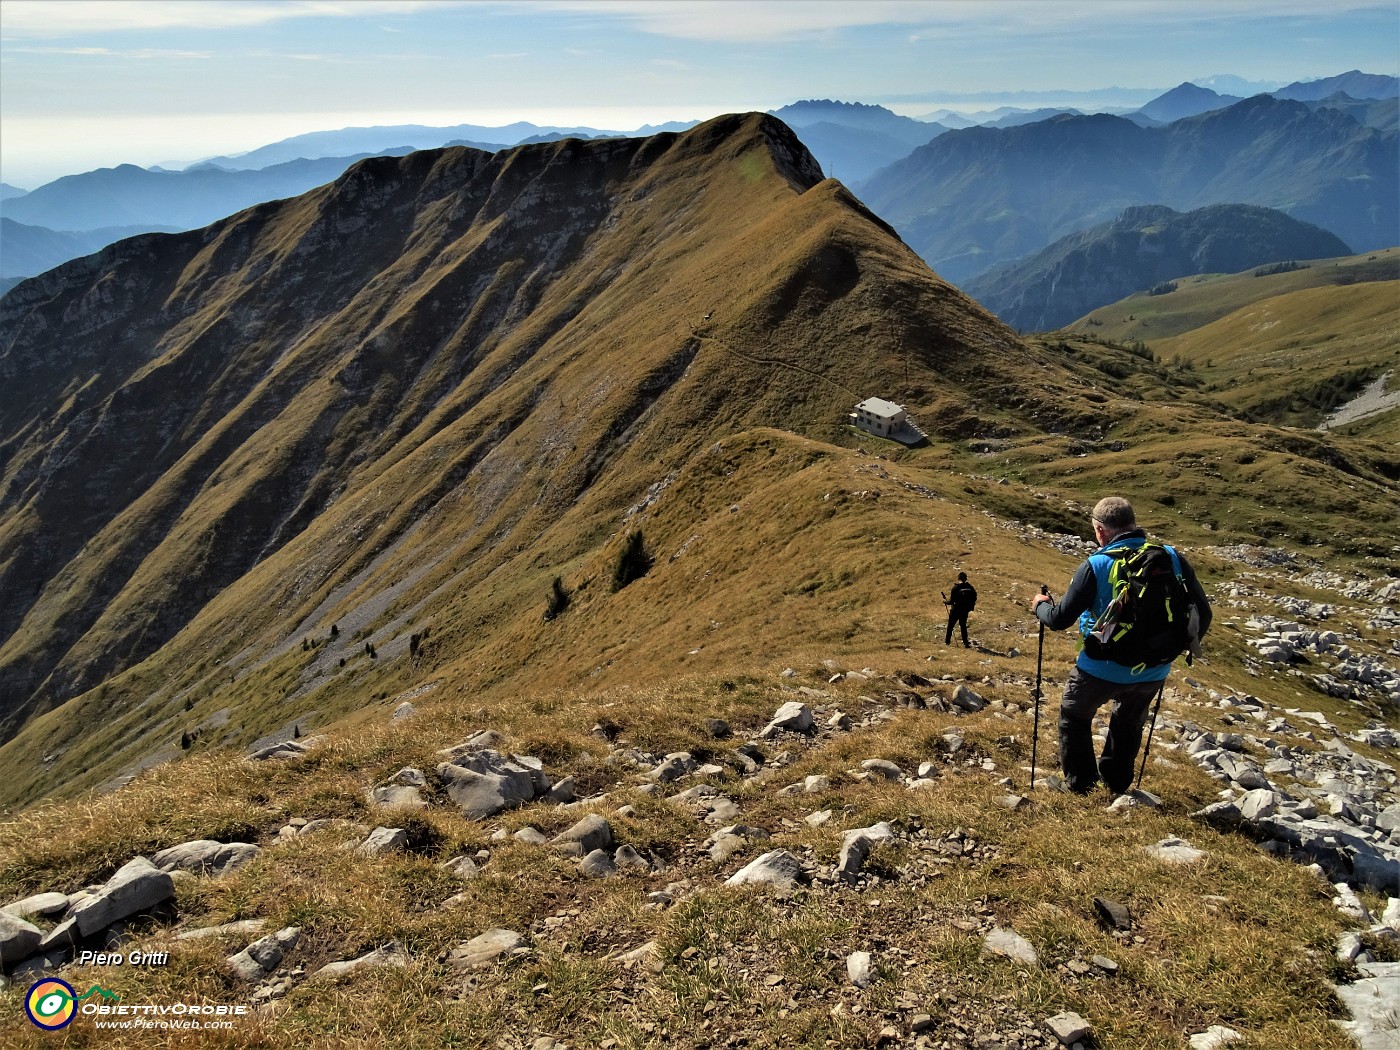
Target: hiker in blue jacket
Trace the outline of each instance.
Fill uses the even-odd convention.
[[[1101,779],[1115,795],[1125,793],[1132,785],[1134,766],[1151,702],[1160,692],[1171,669],[1171,660],[1155,665],[1140,663],[1133,665],[1090,655],[1082,645],[1062,696],[1059,724],[1061,765],[1069,789],[1087,795]],[[1044,593],[1037,595],[1031,608],[1041,623],[1053,630],[1061,630],[1078,621],[1082,641],[1089,638],[1114,596],[1110,575],[1116,561],[1147,543],[1146,533],[1137,527],[1131,503],[1120,497],[1105,497],[1095,507],[1091,518],[1099,548],[1080,565],[1058,605]],[[1197,640],[1206,633],[1212,617],[1209,601],[1188,561],[1171,547],[1166,547],[1176,578],[1185,589],[1185,599],[1194,610],[1193,638]],[[1110,701],[1114,703],[1103,752],[1096,765],[1091,721],[1099,708]],[[1088,647],[1100,651],[1093,638]]]

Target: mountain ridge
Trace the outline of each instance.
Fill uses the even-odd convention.
[[[483,500],[459,532],[483,567],[508,564],[504,542],[596,498],[615,508],[637,499],[639,480],[607,481],[617,456],[673,461],[706,434],[764,422],[839,432],[847,410],[867,389],[897,389],[911,368],[929,398],[934,364],[945,381],[971,382],[984,368],[958,346],[1020,353],[1010,331],[934,276],[842,186],[827,180],[785,124],[754,115],[719,119],[679,136],[546,144],[491,155],[458,148],[362,161],[334,183],[296,199],[260,205],[198,232],[131,239],[22,283],[0,301],[0,370],[8,394],[0,407],[0,448],[9,464],[0,483],[0,538],[17,556],[0,566],[0,585],[27,598],[3,610],[0,667],[7,735],[35,712],[90,689],[174,639],[202,607],[302,537],[296,576],[313,571],[322,595],[372,567],[433,509],[448,516],[463,485]],[[924,312],[881,316],[859,303],[897,288]],[[267,610],[286,603],[285,577],[263,574]],[[366,528],[387,547],[343,545]],[[808,320],[813,312],[844,320],[819,334]],[[612,331],[625,332],[629,355],[613,359]],[[346,501],[376,509],[358,526]],[[859,344],[837,338],[855,324],[867,329]],[[733,261],[746,258],[743,284],[733,285]],[[686,272],[684,289],[661,275]],[[393,500],[362,494],[391,488]],[[77,507],[63,494],[86,490]]]

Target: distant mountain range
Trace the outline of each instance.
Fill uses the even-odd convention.
[[[1009,324],[1026,331],[1057,329],[1098,308],[1137,292],[1169,285],[1172,279],[1205,273],[1233,273],[1271,262],[1348,256],[1351,250],[1337,237],[1313,225],[1295,220],[1279,211],[1255,206],[1220,204],[1182,214],[1160,205],[1132,207],[1112,221],[1066,237],[1028,258],[995,269],[965,282],[965,290]]]
[[[601,138],[685,130],[693,121],[643,127],[630,133],[519,122],[501,127],[403,125],[349,128],[299,135],[242,154],[213,157],[180,171],[123,166],[64,177],[29,193],[16,187],[0,186],[0,215],[30,228],[13,246],[7,240],[18,231],[0,232],[5,261],[0,288],[51,260],[60,243],[94,244],[94,238],[64,239],[64,234],[117,230],[130,233],[196,227],[255,203],[290,196],[332,180],[356,160],[367,155],[402,155],[414,149],[461,145],[495,151],[511,145],[571,138]],[[898,115],[882,106],[819,99],[799,101],[772,112],[799,134],[826,174],[885,199],[907,178],[913,154],[953,129],[1011,130],[1067,117],[1089,119],[1077,109],[1004,107],[972,115],[943,109],[920,120]],[[1110,218],[1124,207],[1155,202],[1186,209],[1230,198],[1157,198],[1151,186],[1141,186],[1086,215],[1061,216],[1058,204],[1021,216],[1028,197],[1022,193],[988,214],[976,199],[954,207],[968,223],[984,227],[975,235],[936,233],[944,223],[914,201],[895,217],[904,232],[955,280],[1045,246],[1056,237]],[[1387,132],[1397,128],[1397,79],[1354,71],[1321,80],[1289,85],[1275,93],[1295,97],[1311,108],[1336,111],[1364,126]],[[1301,163],[1284,199],[1254,179],[1247,202],[1284,207],[1325,226],[1348,208],[1345,184],[1308,185],[1315,175],[1326,180],[1335,172],[1315,172],[1316,158],[1298,158],[1309,148],[1306,142],[1294,149],[1275,142],[1285,165]],[[1239,103],[1235,97],[1189,83],[1168,91],[1123,118],[1153,129]],[[1258,86],[1230,76],[1210,77],[1204,83],[1245,92]],[[1014,178],[1015,159],[1009,156],[989,184],[995,196],[1001,179]],[[1151,163],[1135,146],[1126,146],[1128,164]],[[1365,244],[1353,227],[1333,229],[1352,244]],[[1048,168],[1051,181],[1066,158],[1062,154]],[[1026,221],[1046,228],[1027,234]],[[1393,210],[1381,205],[1377,221]],[[1076,136],[1062,127],[1053,134]]]
[[[771,112],[794,129],[828,175],[850,184],[907,155],[912,150],[929,142],[950,128],[898,115],[880,106],[825,100],[804,100]]]
[[[946,133],[855,187],[865,201],[884,218],[940,273],[957,284],[1046,247],[1063,236],[1109,221],[1134,205],[1163,204],[1176,210],[1193,210],[1214,203],[1245,203],[1277,208],[1330,231],[1359,252],[1400,242],[1400,164],[1397,160],[1397,131],[1363,127],[1344,112],[1261,95],[1162,127],[1141,127],[1126,118],[1105,115],[1061,116],[1030,125],[1004,129],[970,128]]]
[[[116,241],[145,232],[175,232],[175,228],[135,227],[112,227],[76,232],[61,232],[46,228],[25,225],[8,218],[0,218],[0,240],[5,247],[0,260],[0,280],[19,278],[43,272],[70,259],[92,253]]]

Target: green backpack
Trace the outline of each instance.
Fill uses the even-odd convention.
[[[1187,651],[1189,664],[1198,634],[1198,614],[1176,569],[1172,555],[1163,545],[1149,542],[1135,548],[1124,548],[1106,553],[1113,561],[1108,577],[1113,597],[1084,640],[1084,650],[1091,658],[1107,660],[1135,669],[1165,665]]]

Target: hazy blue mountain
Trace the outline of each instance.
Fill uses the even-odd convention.
[[[1076,109],[1058,108],[1040,108],[1032,110],[1014,110],[1002,114],[994,119],[982,122],[982,126],[997,128],[1015,127],[1048,119],[1064,114],[1077,115],[1082,115],[1082,111]]]
[[[915,119],[928,123],[938,123],[951,130],[981,125],[980,115],[970,115],[947,109],[942,109],[926,114],[922,114]]]
[[[1339,93],[1322,100],[1306,102],[1310,109],[1330,109],[1344,113],[1364,126],[1393,131],[1400,127],[1400,98],[1378,99],[1356,99],[1343,93]]]
[[[1042,249],[1063,236],[1109,221],[1133,205],[1162,204],[1181,211],[1218,203],[1241,203],[1280,208],[1292,217],[1321,226],[1360,252],[1400,243],[1400,153],[1395,132],[1364,127],[1341,112],[1258,95],[1224,109],[1187,118],[1162,127],[1141,127],[1127,119],[1107,115],[1065,116],[1007,129],[971,128],[948,132],[857,186],[862,198],[944,277],[958,283]]]
[[[441,147],[450,142],[470,143],[476,148],[497,150],[535,136],[557,133],[567,136],[589,137],[620,134],[588,128],[543,127],[521,121],[500,128],[466,124],[444,127],[408,125],[357,127],[307,133],[281,140],[238,155],[214,157],[202,162],[233,170],[259,169],[295,160],[377,155],[401,155],[412,150]]]
[[[1146,104],[1138,112],[1162,123],[1171,123],[1179,119],[1223,108],[1243,100],[1239,97],[1220,94],[1213,90],[1185,82]]]
[[[8,200],[20,197],[25,195],[30,191],[5,183],[0,183],[0,201]]]
[[[882,106],[821,99],[817,100],[802,100],[770,112],[800,133],[802,128],[820,123],[832,124],[879,132],[906,143],[910,149],[924,144],[947,129],[943,127],[896,114]]]
[[[1203,273],[1233,273],[1269,263],[1297,259],[1327,258],[1352,254],[1347,245],[1334,235],[1311,224],[1298,221],[1277,210],[1248,205],[1218,204],[1182,214],[1164,206],[1130,207],[1112,221],[1066,237],[1025,259],[996,268],[966,282],[965,290],[1004,321],[1023,330],[1048,330],[1061,327],[1097,308],[1180,277]]]
[[[1340,92],[1356,99],[1384,99],[1400,97],[1400,78],[1393,76],[1363,73],[1357,69],[1336,76],[1310,81],[1294,83],[1271,93],[1277,98],[1301,101],[1318,101]]]
[[[1283,86],[1282,81],[1267,81],[1249,80],[1233,74],[1217,74],[1209,76],[1193,78],[1192,83],[1219,93],[1232,95],[1242,98],[1249,97],[1257,94],[1273,92]]]
[[[208,165],[177,173],[147,170],[129,164],[63,177],[0,205],[0,214],[25,224],[67,231],[92,230],[115,226],[172,227],[187,229],[202,226],[257,203],[289,197],[334,180],[361,156],[292,161],[260,170],[231,171]],[[393,155],[410,152],[409,147],[400,147]]]
[[[945,126],[898,115],[881,106],[822,99],[800,101],[771,112],[794,130],[828,175],[850,184],[903,157],[948,130]]]
[[[138,234],[152,232],[178,232],[174,227],[137,226],[129,227],[114,227],[78,232],[64,232],[20,223],[8,218],[0,218],[0,278],[23,278],[41,273],[71,259],[93,253],[112,243]]]

